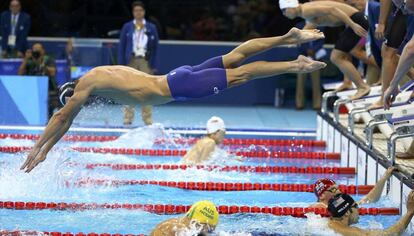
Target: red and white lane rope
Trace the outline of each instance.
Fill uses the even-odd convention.
[[[340,153],[310,152],[293,152],[271,151],[237,151],[235,152],[230,152],[233,154],[239,156],[255,158],[283,158],[306,159],[321,159],[340,160]],[[166,149],[143,149],[121,148],[109,148],[87,147],[73,147],[72,149],[79,152],[84,152],[99,153],[106,154],[106,153],[127,155],[160,156],[184,156],[187,152],[186,150]],[[22,146],[0,146],[0,152],[7,153],[16,153],[30,150],[32,147]]]
[[[36,231],[29,231],[11,230],[13,231],[0,230],[0,235],[5,236],[17,236],[26,235],[24,236],[36,235],[43,234],[41,235],[60,236],[144,236],[144,234],[120,234],[100,233],[86,233],[78,232],[80,233],[66,232],[56,232]]]
[[[298,192],[314,192],[314,184],[295,184],[285,183],[281,184],[277,183],[243,183],[235,182],[237,183],[225,182],[196,182],[174,181],[139,180],[120,180],[98,179],[92,179],[88,178],[79,181],[75,183],[75,186],[89,186],[93,185],[104,186],[113,186],[136,185],[156,185],[190,190],[209,191],[251,191],[266,190],[275,191]],[[344,193],[351,194],[366,194],[373,189],[374,185],[362,185],[358,186],[352,185],[339,185],[339,190]]]
[[[326,147],[325,141],[313,140],[291,140],[269,139],[247,139],[233,138],[223,139],[223,145],[254,145],[277,146],[294,146],[299,147],[303,146],[310,147]],[[83,142],[101,142],[117,140],[118,136],[100,136],[86,135],[88,136],[80,135],[66,135],[62,137],[64,141]],[[173,138],[169,139],[161,138],[155,141],[156,144],[166,144],[170,143],[181,144],[193,144],[199,139],[195,138]],[[35,140],[39,139],[40,135],[26,134],[0,134],[0,139],[7,139],[5,138],[18,139]]]
[[[113,170],[179,170],[196,169],[200,169],[208,171],[237,172],[243,172],[266,173],[290,173],[313,174],[340,174],[353,175],[356,173],[356,169],[353,167],[330,167],[310,166],[306,167],[286,166],[229,166],[207,165],[198,165],[194,166],[190,165],[166,164],[112,164],[106,163],[102,164],[98,163],[92,164],[86,164],[86,168],[91,169],[104,167],[105,168],[110,168]]]
[[[52,202],[20,202],[7,201],[3,202],[0,202],[0,208],[16,210],[70,210],[74,211],[81,210],[111,209],[115,210],[119,209],[134,210],[141,210],[158,214],[181,214],[186,212],[190,209],[191,205],[153,204],[109,203],[100,204],[96,203],[66,203],[62,202],[58,203]],[[266,206],[262,207],[256,206],[235,206],[221,205],[217,207],[220,214],[231,214],[244,213],[259,214],[261,213],[282,216],[305,217],[305,214],[311,212],[325,216],[329,216],[326,208],[298,207],[292,207]],[[399,215],[399,208],[359,208],[359,215]]]

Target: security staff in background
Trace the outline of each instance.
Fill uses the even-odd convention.
[[[28,46],[27,40],[28,34],[30,30],[31,24],[31,20],[30,16],[26,13],[21,11],[21,5],[20,1],[16,0],[11,0],[9,7],[10,11],[6,11],[1,14],[0,23],[2,53],[2,58],[14,58],[16,57],[23,58]]]
[[[145,20],[145,5],[140,1],[136,1],[132,3],[132,11],[134,19],[124,24],[121,32],[118,55],[118,62],[122,65],[126,65],[146,73],[153,74],[156,67],[157,55],[157,51],[159,40],[157,29],[153,23]],[[135,107],[129,106],[124,106],[124,125],[129,125],[133,122],[135,114]],[[146,125],[152,124],[152,106],[143,106],[141,110],[142,119]]]

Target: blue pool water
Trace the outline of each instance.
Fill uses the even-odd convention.
[[[26,157],[24,153],[8,154],[0,153],[0,201],[67,202],[90,203],[131,203],[189,205],[200,200],[211,200],[217,205],[282,206],[305,207],[314,202],[315,198],[314,193],[263,191],[226,192],[208,191],[196,191],[149,185],[117,186],[75,186],[72,184],[84,178],[118,180],[146,180],[222,182],[297,183],[308,184],[323,176],[310,174],[270,174],[209,171],[192,168],[185,170],[128,170],[116,171],[106,168],[85,169],[85,165],[89,163],[145,164],[164,163],[180,163],[180,157],[160,157],[86,153],[75,152],[69,148],[76,146],[146,148],[153,148],[153,139],[166,135],[150,129],[138,129],[115,141],[100,143],[59,142],[58,147],[48,155],[48,159],[30,174],[23,173],[18,169]],[[159,222],[177,216],[159,215],[138,210],[111,210],[107,209],[78,211],[29,210],[16,210],[0,209],[0,230],[29,230],[44,231],[148,234]],[[215,234],[223,235],[334,235],[332,231],[326,229],[327,219],[312,214],[307,218],[299,218],[258,214],[238,214],[234,215],[222,215]],[[329,160],[249,158],[242,162],[237,161],[225,151],[217,151],[210,164],[268,166],[339,166],[339,161]],[[389,227],[398,220],[399,216],[362,216],[358,226],[375,229]],[[0,146],[32,146],[34,141],[5,139],[0,141]],[[355,176],[339,175],[324,175],[336,180],[339,184],[356,184]],[[364,207],[399,207],[384,196],[378,203],[366,205]],[[180,149],[189,149],[182,145],[174,147]],[[360,195],[355,195],[355,199],[361,199]],[[240,147],[225,147],[231,149]],[[407,232],[408,236],[413,232]]]

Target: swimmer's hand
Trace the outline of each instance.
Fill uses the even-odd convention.
[[[384,110],[386,110],[390,109],[391,104],[394,102],[396,97],[399,93],[400,92],[398,88],[391,85],[390,86],[384,93],[383,104],[384,102]]]
[[[25,170],[26,173],[28,173],[40,163],[44,161],[46,158],[46,153],[42,152],[41,152],[39,148],[33,148],[30,152],[26,160],[20,169],[23,170]]]
[[[354,23],[351,27],[356,34],[361,37],[366,37],[368,33],[367,32],[363,27],[358,24]]]
[[[244,162],[245,158],[241,156],[237,156],[236,155],[235,160],[240,162]]]
[[[383,24],[378,24],[375,31],[375,38],[378,40],[382,40],[384,39],[385,25]]]

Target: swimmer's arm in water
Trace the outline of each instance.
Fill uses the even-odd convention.
[[[215,144],[214,140],[210,139],[211,138],[207,138],[203,140],[202,141],[200,144],[200,154],[198,158],[200,162],[202,162],[208,160],[210,156],[213,152],[215,148],[216,144]]]
[[[317,202],[312,204],[308,207],[313,208],[327,208],[327,207],[324,203],[320,202]]]
[[[303,4],[302,7],[302,17],[305,19],[310,19],[321,16],[325,16],[329,15],[335,17],[340,20],[347,26],[348,26],[354,30],[356,34],[357,34],[362,37],[364,37],[367,33],[367,31],[359,25],[354,22],[346,13],[339,9],[334,7],[324,6],[316,6],[312,4]]]
[[[74,94],[63,108],[54,114],[50,120],[43,134],[40,138],[36,143],[30,152],[24,164],[22,165],[21,170],[26,169],[26,172],[29,172],[40,163],[45,160],[47,154],[50,150],[60,139],[67,131],[71,125],[74,119],[79,112],[83,104],[86,102],[91,90],[88,88],[82,88],[81,86],[77,86]]]
[[[380,198],[386,182],[392,176],[392,172],[397,169],[394,167],[389,167],[386,172],[376,184],[374,188],[358,202],[359,206],[360,204],[369,203],[373,203],[377,202]]]
[[[414,215],[414,190],[412,190],[407,198],[407,213],[402,216],[395,224],[384,230],[365,230],[354,227],[345,226],[345,225],[335,222],[331,220],[328,225],[332,229],[338,233],[347,236],[351,236],[368,235],[370,236],[385,235],[389,236],[394,235],[401,235],[407,227]]]
[[[187,228],[184,224],[180,223],[178,223],[176,219],[169,219],[171,220],[167,220],[157,225],[153,231],[151,232],[149,236],[165,236],[176,235],[181,232],[187,230]]]
[[[198,164],[208,159],[208,158],[214,150],[215,146],[215,142],[211,139],[206,137],[198,141],[197,142],[192,148],[184,157],[183,162],[187,164]]]
[[[334,230],[336,232],[344,236],[380,236],[378,235],[384,236],[388,236],[401,235],[407,227],[414,215],[414,212],[407,212],[406,214],[399,219],[399,221],[390,227],[384,230],[366,230],[355,227],[348,226],[337,223],[333,223],[331,222],[328,224],[330,228]]]

